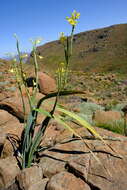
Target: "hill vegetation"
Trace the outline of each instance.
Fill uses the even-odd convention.
[[[124,75],[127,71],[127,24],[118,24],[120,25],[115,25],[108,27],[79,33],[74,35],[73,55],[71,59],[71,69],[74,70],[78,70],[86,72],[86,71],[91,72],[120,72]],[[42,46],[40,46],[36,49],[38,50],[38,54],[44,57],[40,62],[42,67],[47,68],[53,70],[57,68],[58,64],[59,63],[64,61],[64,55],[63,48],[59,40],[55,41],[53,41],[45,44]],[[32,52],[31,55],[32,57]]]

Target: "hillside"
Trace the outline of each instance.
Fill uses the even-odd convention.
[[[125,102],[127,100],[126,96],[127,92],[127,24],[120,24],[101,29],[79,33],[74,36],[74,42],[73,55],[71,61],[71,67],[74,71],[77,70],[81,72],[72,72],[69,79],[68,83],[69,89],[73,89],[82,90],[86,92],[85,97],[89,97],[89,99],[98,103],[107,105],[108,104]],[[37,48],[38,54],[43,56],[44,58],[40,60],[39,58],[40,64],[39,64],[41,71],[46,71],[50,75],[54,77],[54,72],[61,61],[64,61],[64,54],[62,46],[59,41],[53,41]],[[9,96],[15,92],[16,87],[14,78],[10,72],[8,72],[13,62],[0,59],[0,91],[1,95],[0,99],[2,99]],[[32,76],[34,72],[32,65],[24,63],[24,69],[28,76]],[[32,58],[32,52],[30,56]],[[112,76],[112,72],[114,73]]]
[[[100,72],[117,72],[126,73],[127,71],[127,24],[118,24],[120,25],[115,25],[108,27],[100,29],[78,33],[79,34],[75,34],[74,38],[73,55],[71,59],[71,68],[75,70],[89,71]],[[57,41],[53,41],[38,47],[38,54],[44,56],[44,58],[41,62],[41,66],[44,66],[49,69],[53,69],[57,68],[58,63],[65,60],[63,56],[64,54],[62,46],[58,40]]]

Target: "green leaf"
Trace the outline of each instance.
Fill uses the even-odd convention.
[[[82,118],[74,113],[59,107],[58,109],[57,107],[57,110],[71,117],[76,120],[84,127],[88,129],[91,133],[99,138],[104,142],[103,138],[101,137],[91,125]]]
[[[28,117],[27,122],[25,127],[25,131],[23,145],[23,149],[21,150],[25,151],[26,147],[28,147],[29,141],[29,137],[30,133],[29,135],[30,131],[30,128],[34,119],[34,116],[33,118],[32,113],[30,113]]]
[[[53,97],[56,97],[58,93],[59,92],[55,92],[51,93],[43,97],[38,101],[36,109],[37,108],[38,109],[41,105],[43,101],[49,99]],[[77,94],[84,94],[84,92],[82,91],[71,91],[63,90],[65,91],[60,91],[59,94],[59,96],[65,96]]]
[[[28,167],[30,167],[34,157],[34,154],[37,150],[37,148],[41,141],[42,132],[41,131],[37,132],[37,134],[35,136],[31,146],[30,149],[28,161]]]
[[[54,119],[64,126],[66,128],[71,132],[77,136],[82,139],[80,135],[77,134],[79,133],[76,133],[74,129],[73,129],[67,124],[58,116],[54,115]]]
[[[44,115],[50,117],[52,117],[52,115],[47,111],[41,108],[37,109],[34,110],[36,111],[43,114]]]

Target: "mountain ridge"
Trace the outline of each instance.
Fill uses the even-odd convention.
[[[86,72],[86,71],[93,72],[120,72],[125,73],[126,70],[127,72],[127,25],[126,23],[124,24],[120,24],[114,25],[107,27],[87,31],[78,33],[74,35],[73,54],[70,63],[71,67],[69,67],[73,70],[80,70]],[[40,66],[46,68],[46,67],[50,70],[55,70],[58,66],[59,63],[64,61],[64,53],[62,45],[61,45],[59,40],[54,40],[56,41],[49,42],[41,46],[37,46],[37,51],[38,55],[45,57],[41,60],[39,60]],[[31,55],[32,57],[32,52]]]

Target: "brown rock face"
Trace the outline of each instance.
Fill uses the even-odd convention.
[[[17,162],[15,158],[16,157],[8,157],[5,159],[0,159],[0,189],[3,188],[7,188],[12,185],[15,181],[15,178],[20,171],[19,166],[18,168]]]
[[[73,174],[66,172],[62,172],[60,173],[59,173],[53,176],[47,186],[47,190],[79,190],[77,189],[82,190],[90,190],[90,187],[83,181],[79,178],[76,178]]]
[[[42,180],[42,172],[41,168],[40,168],[36,166],[33,167],[29,168],[26,168],[20,172],[21,173],[17,176],[17,180],[21,189],[26,190],[27,190],[34,184],[39,183],[37,182]]]
[[[13,156],[14,152],[13,153],[13,148],[11,144],[7,139],[7,135],[10,134],[15,138],[18,139],[21,137],[21,134],[23,130],[23,124],[19,123],[20,122],[16,119],[17,118],[13,116],[6,111],[2,110],[0,110],[0,120],[1,118],[0,123],[0,147],[1,145],[0,155],[2,158],[6,158],[8,156]]]
[[[47,94],[51,93],[52,92],[56,91],[56,85],[55,80],[46,74],[42,72],[39,72],[38,75],[38,80],[41,93],[46,95]]]
[[[107,131],[106,136],[113,136],[112,138],[118,138],[117,142],[117,140],[112,140],[106,141],[110,146],[106,146],[99,140],[85,140],[88,146],[87,146],[80,140],[74,140],[59,144],[56,144],[50,151],[46,150],[40,154],[40,166],[41,166],[45,176],[51,178],[47,186],[47,190],[60,190],[69,189],[67,190],[76,189],[87,189],[112,190],[125,190],[127,186],[127,156],[127,138],[120,135],[119,137],[113,133]],[[98,158],[100,162],[97,161],[90,152],[90,148],[94,154]],[[123,140],[119,142],[119,138],[122,138]],[[106,130],[102,130],[104,134]],[[75,181],[73,184],[73,179]],[[83,183],[87,183],[87,185]],[[79,179],[79,181],[76,180]],[[81,181],[81,186],[80,184]]]
[[[93,118],[95,122],[102,124],[106,123],[113,122],[122,118],[121,115],[121,113],[117,111],[107,111],[97,110],[95,113],[94,118]]]
[[[42,158],[39,164],[42,169],[42,171],[44,174],[44,176],[50,178],[54,175],[62,171],[63,171],[67,170],[65,168],[65,164],[67,163],[58,160],[54,158],[55,159],[48,157],[50,158],[46,157],[43,157],[45,158]]]
[[[3,128],[1,127],[5,125],[9,122],[14,123],[18,121],[17,119],[6,111],[4,110],[0,110],[0,128]],[[2,104],[2,103],[1,102],[1,104]]]
[[[46,190],[46,186],[49,180],[48,178],[45,178],[41,180],[36,182],[36,183],[30,186],[29,190]]]

